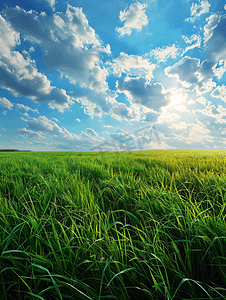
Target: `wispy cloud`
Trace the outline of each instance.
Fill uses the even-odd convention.
[[[185,21],[193,23],[198,18],[203,14],[208,13],[209,11],[210,6],[211,6],[208,0],[202,0],[204,1],[199,0],[198,3],[192,3],[191,10],[190,8],[191,16],[192,17],[185,19]]]

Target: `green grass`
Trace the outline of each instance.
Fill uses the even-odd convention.
[[[131,300],[142,299],[170,300],[183,299],[226,299],[226,151],[222,150],[165,151],[161,150],[113,153],[39,152],[19,153],[0,153],[0,299],[90,299],[94,300],[107,299]]]

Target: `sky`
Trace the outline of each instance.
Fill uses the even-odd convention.
[[[39,151],[101,151],[167,149],[224,149],[226,145],[226,1],[218,0],[149,0],[145,1],[101,0],[23,0],[5,0],[0,2],[0,149],[6,148]]]

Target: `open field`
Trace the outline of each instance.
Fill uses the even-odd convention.
[[[157,299],[225,299],[226,291],[226,150],[188,150],[166,151],[162,150],[113,153],[40,152],[20,153],[0,153],[0,299],[121,299]]]

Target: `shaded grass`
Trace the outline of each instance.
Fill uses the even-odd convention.
[[[225,208],[226,204],[225,151],[141,151],[139,152],[105,153],[2,153],[0,161],[0,267],[1,284],[0,299],[177,299],[224,299],[226,295],[226,241]]]

